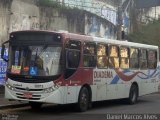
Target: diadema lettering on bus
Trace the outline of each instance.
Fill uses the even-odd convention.
[[[113,72],[109,70],[95,70],[94,73],[93,77],[94,75],[94,79],[98,79],[109,78],[113,78]]]

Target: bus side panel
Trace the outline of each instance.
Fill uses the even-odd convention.
[[[92,97],[92,101],[97,101],[97,85],[91,85]]]
[[[158,92],[158,85],[157,87],[158,79],[158,74],[157,70],[142,70],[143,75],[144,73],[143,77],[141,73],[137,75],[139,76],[136,77],[136,82],[138,83],[139,87],[139,96],[140,96],[156,92]]]
[[[117,86],[118,86],[117,89],[117,94],[116,99],[123,98],[128,98],[131,85],[131,82],[125,83],[126,82],[122,83],[118,83]]]
[[[139,96],[140,96],[152,93],[157,92],[158,92],[158,88],[155,82],[145,82],[140,84],[139,85]]]
[[[64,103],[77,103],[78,102],[78,98],[81,87],[82,86],[65,86],[65,94],[63,95],[66,95],[66,102]],[[65,97],[64,98],[65,100]]]

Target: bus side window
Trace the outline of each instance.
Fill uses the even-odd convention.
[[[118,50],[119,52],[119,47],[115,45],[110,45],[109,48],[109,67],[112,68],[119,68],[119,57]]]
[[[71,50],[68,50],[66,54],[67,54],[67,59],[66,57],[67,63],[67,68],[73,68],[73,69],[78,67],[80,59],[80,52]]]
[[[136,48],[130,48],[130,68],[136,69],[139,68],[139,57],[138,59],[139,55],[138,57],[139,53],[139,50]]]
[[[151,69],[155,69],[157,66],[157,52],[153,50],[149,50],[148,53],[148,68]]]
[[[65,55],[66,59],[66,66],[65,75],[65,79],[69,78],[69,77],[75,73],[79,65],[80,61],[80,57],[81,43],[80,41],[73,40],[69,40],[66,44],[65,53],[66,57]]]
[[[120,68],[126,69],[129,68],[129,49],[126,47],[120,47]]]
[[[147,69],[147,50],[145,49],[141,49],[140,52],[140,57],[139,55],[140,59],[140,68],[143,69]]]
[[[98,44],[97,47],[97,67],[100,68],[107,68],[108,66],[108,56],[107,51],[108,53],[108,47],[106,45],[102,44]]]
[[[96,44],[92,42],[86,42],[85,44],[84,42],[83,53],[83,63],[84,67],[95,67],[96,65]]]

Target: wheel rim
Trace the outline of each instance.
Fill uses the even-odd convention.
[[[88,100],[87,96],[84,92],[81,96],[80,102],[80,106],[83,108],[87,108],[87,106],[88,102],[87,104]]]
[[[131,96],[132,102],[135,102],[136,100],[136,95],[135,91],[132,91]]]
[[[136,87],[134,87],[131,92],[131,100],[133,103],[136,102],[137,96],[137,91]]]

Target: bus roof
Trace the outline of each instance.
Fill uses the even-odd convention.
[[[95,37],[87,35],[83,35],[74,33],[70,33],[65,31],[56,31],[40,30],[24,30],[20,31],[15,31],[11,33],[24,32],[39,32],[58,33],[65,35],[65,37],[77,40],[92,41],[97,42],[98,44],[98,42],[110,44],[114,44],[122,46],[127,46],[132,47],[143,48],[154,49],[158,49],[158,46],[153,45],[149,45],[140,43],[129,42],[125,40],[125,41],[120,40],[106,39],[108,38]]]
[[[140,48],[154,49],[158,49],[158,46],[145,44],[132,42],[129,42],[126,40],[121,41],[123,40],[116,40],[104,38],[99,37],[95,37],[86,35],[82,35],[71,33],[64,33],[69,35],[69,38],[75,39],[73,38],[78,39],[82,39],[83,38],[84,40],[84,37],[86,41],[87,40],[93,41],[98,43],[102,42],[101,43],[113,44],[123,46],[135,47]]]
[[[119,40],[106,39],[104,38],[94,37],[94,41],[99,42],[111,44],[114,44],[122,46],[127,46],[132,47],[143,48],[154,49],[158,49],[158,46],[145,44],[140,43],[128,42],[126,39],[125,41]]]

